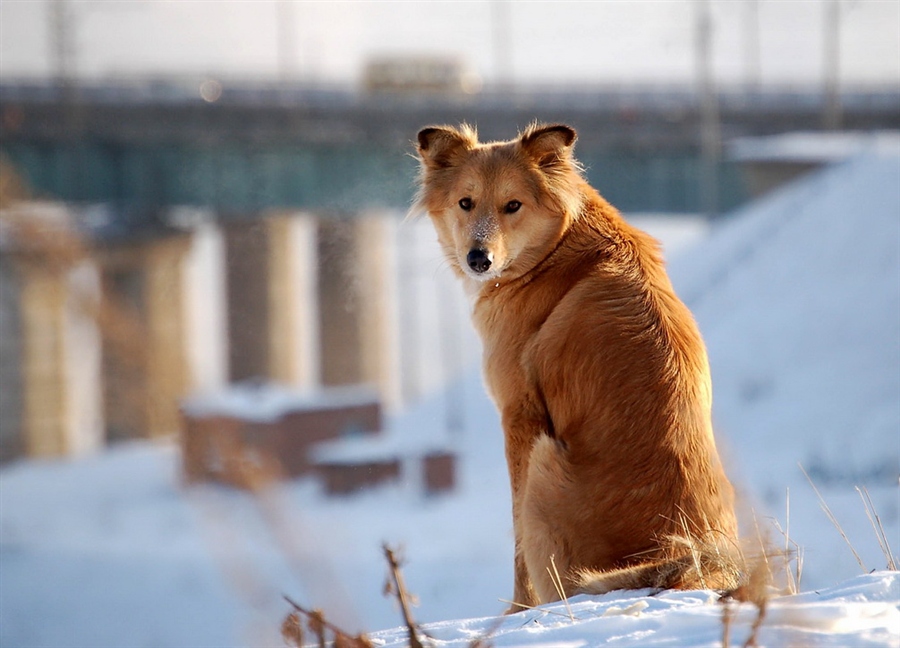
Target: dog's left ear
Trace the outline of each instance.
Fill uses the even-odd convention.
[[[541,168],[570,159],[577,135],[574,129],[566,125],[561,124],[547,125],[539,125],[535,124],[528,128],[523,134],[520,141],[523,148]]]

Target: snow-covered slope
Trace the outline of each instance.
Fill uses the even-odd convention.
[[[805,548],[807,585],[821,587],[859,571],[859,565],[845,545],[822,543],[822,535],[838,532],[825,521],[816,496],[797,463],[809,473],[869,569],[885,565],[855,486],[867,486],[892,540],[900,538],[897,479],[900,472],[900,153],[889,151],[855,158],[810,176],[729,216],[706,239],[669,265],[674,284],[698,319],[708,347],[713,372],[714,408],[723,452],[731,459],[732,475],[760,515],[776,515],[785,526],[787,493],[790,488],[791,538]]]

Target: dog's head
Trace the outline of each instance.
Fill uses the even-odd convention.
[[[479,143],[474,129],[464,124],[459,128],[441,126],[425,128],[418,133],[418,151],[421,161],[420,189],[415,208],[426,211],[434,221],[440,243],[456,271],[478,281],[493,281],[526,273],[549,254],[580,209],[582,181],[579,166],[571,155],[577,133],[566,125],[532,125],[516,139],[504,142]]]

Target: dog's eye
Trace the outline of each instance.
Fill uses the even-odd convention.
[[[505,211],[510,214],[514,213],[518,211],[522,205],[521,201],[513,200],[507,203],[505,207]]]
[[[460,199],[458,203],[461,209],[465,211],[469,211],[472,209],[473,205],[471,198],[465,197]]]

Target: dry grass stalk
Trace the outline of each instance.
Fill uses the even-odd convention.
[[[829,519],[836,528],[850,549],[863,571],[867,573],[869,570],[867,569],[858,553],[853,546],[843,529],[830,509],[816,486],[802,465],[798,463],[798,465],[819,499],[821,507]]]
[[[404,621],[409,633],[409,644],[411,648],[423,648],[423,644],[418,637],[417,631],[417,627],[411,615],[409,601],[409,594],[404,582],[400,569],[400,565],[393,550],[385,543],[382,547],[389,566],[394,588],[392,591],[396,594],[400,606]]]
[[[550,562],[552,569],[549,566],[547,569],[557,593],[565,606],[570,620],[574,621],[575,619],[565,593],[561,578],[555,563],[555,555],[550,555]]]
[[[540,609],[541,611],[546,613],[564,617],[566,618],[570,618],[570,615],[550,609],[541,608],[538,606],[534,606],[513,601],[501,598],[498,599],[499,602],[517,606],[524,609],[536,610]]]
[[[784,546],[784,553],[785,557],[790,555],[790,497],[790,489],[788,486],[786,489],[785,509],[786,517],[786,526],[784,534],[785,545]],[[788,567],[790,561],[786,560],[785,564],[790,588],[792,592],[796,592],[799,587],[799,578],[795,583],[792,573]]]
[[[730,644],[730,631],[734,616],[731,611],[731,603],[729,599],[723,598],[721,601],[723,606],[722,625],[722,638],[721,640],[723,648],[729,648]]]
[[[786,528],[784,533],[785,541],[785,562],[786,572],[788,576],[790,592],[796,593],[800,592],[802,574],[803,560],[803,549],[790,538],[790,489],[786,488]],[[795,563],[796,573],[790,572],[790,556],[795,555]],[[790,545],[795,546],[792,552]]]
[[[880,547],[885,557],[887,565],[887,569],[895,571],[897,570],[896,562],[889,544],[882,522],[876,511],[867,488],[865,486],[861,489],[857,485],[856,490],[859,494],[864,506],[866,514],[875,532]]]
[[[758,613],[752,625],[750,634],[743,645],[743,648],[749,648],[758,646],[758,634],[765,618],[768,599],[763,597],[757,604]]]
[[[324,648],[327,644],[327,632],[332,634],[331,642],[334,648],[373,648],[373,644],[364,634],[350,635],[337,626],[326,619],[322,611],[317,609],[309,610],[304,608],[288,597],[284,596],[285,601],[295,609],[285,618],[282,624],[282,636],[286,643],[293,648],[302,648],[304,636],[301,618],[305,618],[307,622],[307,629],[316,639],[320,647]]]
[[[785,576],[787,592],[794,595],[800,591],[803,565],[803,548],[790,537],[791,510],[790,505],[790,489],[787,487],[785,508],[786,516],[786,528],[782,528],[777,519],[772,518],[773,524],[784,539],[784,546],[781,558],[783,562],[783,569]],[[792,561],[794,565],[794,570],[790,569]]]
[[[287,645],[293,647],[299,647],[303,645],[304,634],[300,615],[296,612],[292,612],[283,620],[281,628],[281,635]]]
[[[468,644],[468,648],[492,648],[493,646],[488,637],[483,638],[477,638]]]
[[[803,561],[803,548],[791,539],[786,530],[782,529],[778,521],[773,519],[773,523],[778,531],[782,534],[785,539],[785,547],[781,556],[783,563],[783,569],[785,576],[787,593],[792,594],[799,593],[802,575]],[[790,569],[792,561],[794,564],[794,570]]]
[[[764,621],[766,615],[767,605],[771,595],[772,574],[767,552],[764,551],[752,561],[745,584],[724,596],[721,600],[723,606],[722,627],[722,642],[723,648],[728,648],[730,639],[730,633],[734,618],[731,602],[735,601],[752,603],[757,609],[757,614],[752,624],[750,633],[742,647],[747,648],[757,645],[759,631]]]
[[[749,635],[742,645],[746,648],[758,645],[758,635],[766,617],[767,605],[772,596],[775,572],[772,563],[773,558],[788,560],[788,554],[772,548],[772,544],[765,538],[759,526],[755,513],[753,519],[756,531],[756,541],[758,548],[754,549],[748,558],[743,558],[746,568],[743,582],[740,586],[726,593],[720,601],[723,605],[722,628],[722,646],[728,648],[735,615],[731,605],[732,601],[752,603],[757,609],[757,613],[751,626]]]

